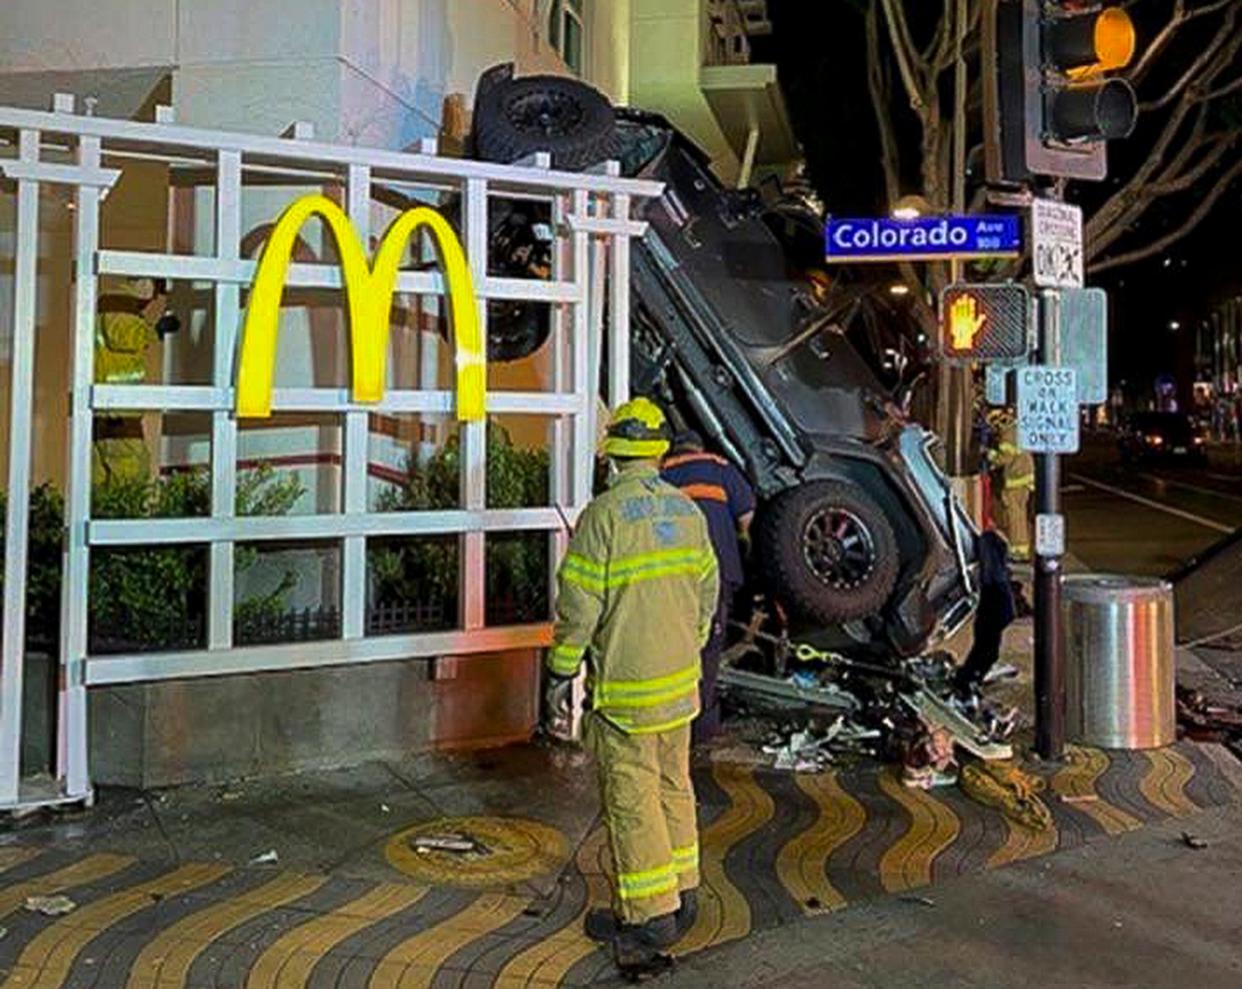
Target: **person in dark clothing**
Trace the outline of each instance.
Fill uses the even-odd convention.
[[[969,695],[977,690],[999,658],[1003,633],[1018,615],[1013,589],[1009,561],[1009,547],[1003,537],[994,529],[989,528],[979,536],[976,545],[977,558],[979,562],[980,598],[974,621],[974,640],[968,656],[955,674],[954,685],[959,693]]]
[[[718,560],[720,582],[719,601],[710,639],[702,651],[701,712],[693,726],[693,742],[700,743],[710,740],[720,729],[720,713],[716,685],[732,601],[744,581],[741,541],[746,535],[756,507],[754,491],[740,470],[725,458],[706,451],[701,437],[692,430],[678,434],[662,468],[662,477],[694,500],[706,518],[710,538]]]

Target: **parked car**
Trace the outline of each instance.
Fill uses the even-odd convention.
[[[1132,415],[1123,425],[1118,438],[1121,460],[1127,464],[1159,460],[1172,462],[1181,461],[1201,465],[1207,463],[1207,441],[1205,432],[1186,414],[1173,412],[1145,412]]]
[[[677,424],[699,429],[746,471],[761,496],[752,556],[759,583],[807,626],[845,628],[851,637],[909,656],[963,623],[975,606],[971,575],[975,529],[933,458],[934,436],[906,419],[842,327],[843,314],[855,301],[848,292],[829,295],[796,255],[795,247],[822,231],[821,217],[793,200],[766,201],[754,191],[727,188],[710,172],[706,157],[661,116],[612,106],[601,94],[577,80],[548,76],[515,78],[509,65],[493,68],[479,81],[474,110],[473,154],[487,160],[512,161],[536,151],[550,151],[556,167],[583,169],[607,157],[620,160],[623,174],[665,182],[665,193],[640,207],[649,229],[631,252],[633,390],[660,399]],[[547,335],[527,329],[509,337],[540,341]]]

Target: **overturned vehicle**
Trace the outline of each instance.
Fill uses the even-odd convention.
[[[972,610],[973,526],[931,456],[932,434],[908,422],[840,325],[841,309],[792,257],[790,230],[818,237],[819,217],[786,201],[766,204],[754,191],[726,189],[710,172],[703,154],[661,116],[614,107],[597,91],[575,80],[548,76],[515,77],[507,64],[486,72],[476,94],[472,149],[482,159],[511,162],[537,151],[551,152],[554,167],[581,170],[607,158],[620,160],[623,174],[661,180],[666,191],[643,207],[648,233],[634,244],[631,281],[632,388],[662,401],[677,425],[696,428],[745,470],[761,496],[752,556],[755,580],[802,630],[907,656],[917,654],[964,622]],[[509,215],[493,218],[490,266],[508,274],[546,272],[550,258],[540,253],[542,217],[518,203]],[[490,358],[515,359],[543,346],[549,334],[546,307],[526,304],[489,313]]]

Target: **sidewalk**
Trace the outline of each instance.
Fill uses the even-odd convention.
[[[195,786],[161,794],[107,793],[96,810],[50,823],[32,822],[0,835],[0,987],[194,987],[452,987],[583,986],[612,979],[611,963],[580,931],[587,906],[607,902],[606,841],[598,823],[593,769],[578,753],[528,746],[492,753],[434,756],[228,788]],[[1064,766],[1037,767],[1056,829],[1031,833],[952,788],[928,793],[904,789],[889,771],[872,765],[804,777],[722,762],[702,762],[695,768],[701,815],[704,883],[701,918],[675,952],[687,956],[846,906],[913,891],[1032,857],[1074,848],[1234,800],[1237,763],[1217,747],[1183,743],[1152,753],[1109,753],[1075,748]],[[484,855],[418,850],[416,841],[460,831],[488,846]],[[64,893],[77,907],[61,917],[23,910],[28,895]]]

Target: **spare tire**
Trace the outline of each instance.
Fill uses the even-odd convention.
[[[554,167],[570,170],[580,170],[617,155],[617,132],[614,108],[604,95],[580,81],[559,76],[536,75],[500,81],[488,88],[479,96],[474,110],[473,139],[475,154],[482,159],[507,163],[539,151],[550,152]]]
[[[757,521],[755,539],[761,571],[776,595],[804,619],[826,625],[860,620],[880,613],[894,591],[899,571],[898,547],[892,527],[882,510],[855,484],[833,481],[816,481],[783,492],[766,505]]]

